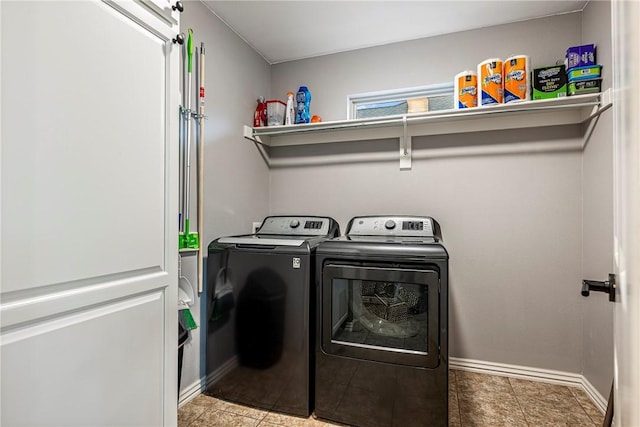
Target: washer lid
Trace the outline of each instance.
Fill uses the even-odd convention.
[[[270,216],[265,218],[256,234],[264,236],[267,235],[277,235],[296,236],[303,239],[307,236],[314,236],[335,237],[339,235],[339,229],[337,223],[331,217],[307,216]]]
[[[285,246],[298,247],[303,245],[307,240],[288,238],[284,236],[271,236],[267,237],[256,235],[247,235],[245,236],[237,236],[223,237],[216,240],[220,243],[229,244],[240,244],[258,246]]]

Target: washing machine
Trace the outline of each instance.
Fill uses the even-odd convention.
[[[315,413],[317,417],[355,426],[372,427],[447,426],[448,417],[448,254],[442,242],[440,226],[433,218],[409,216],[365,216],[352,218],[344,236],[321,243],[316,252],[316,285],[317,299]]]
[[[321,241],[340,235],[339,226],[332,218],[313,216],[270,216],[264,219],[256,234],[218,238],[208,246],[207,271],[207,331],[206,348],[207,394],[225,400],[269,410],[306,417],[311,413],[313,401],[313,356],[315,321],[314,299],[315,251]]]

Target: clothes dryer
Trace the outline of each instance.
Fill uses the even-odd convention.
[[[233,402],[305,417],[309,415],[313,405],[313,336],[315,322],[313,277],[315,273],[315,250],[320,242],[339,235],[339,226],[332,218],[311,216],[270,216],[265,219],[256,233],[251,235],[225,237],[214,240],[208,247],[207,272],[208,317],[206,347],[207,394]]]
[[[320,243],[316,253],[317,265],[316,275],[317,299],[315,412],[318,417],[356,426],[373,427],[446,426],[448,421],[448,254],[442,242],[439,224],[431,217],[395,216],[354,217],[349,223],[345,236]]]

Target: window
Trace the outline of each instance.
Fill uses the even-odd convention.
[[[454,83],[444,83],[420,87],[390,90],[350,95],[347,98],[348,106],[347,119],[359,119],[407,114],[452,109],[454,105]]]

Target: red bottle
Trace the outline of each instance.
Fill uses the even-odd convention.
[[[266,126],[267,122],[267,105],[265,101],[264,97],[259,97],[257,101],[258,104],[254,115],[253,127],[259,127]]]

